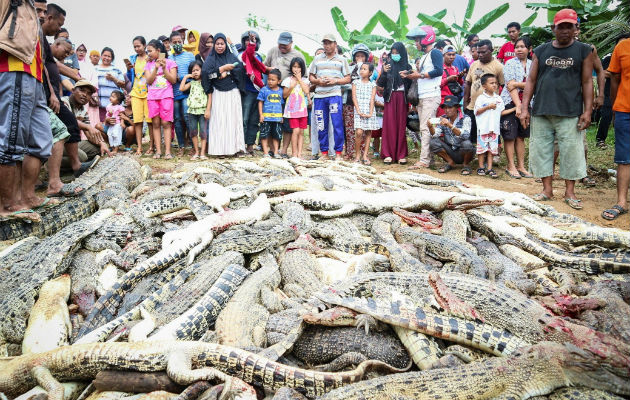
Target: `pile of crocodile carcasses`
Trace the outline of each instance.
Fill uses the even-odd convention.
[[[170,173],[155,173],[126,156],[105,159],[76,182],[87,189],[84,194],[43,211],[41,224],[10,220],[0,222],[0,239],[16,241],[0,252],[0,357],[0,392],[10,398],[29,399],[46,391],[50,399],[197,399],[236,397],[395,399],[612,399],[630,396],[630,232],[597,226],[516,193],[498,191],[410,172],[379,171],[356,163],[263,159],[240,159],[180,164]]]

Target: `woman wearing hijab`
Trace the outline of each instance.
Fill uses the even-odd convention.
[[[205,61],[202,70],[202,84],[206,93],[211,95],[211,109],[208,133],[208,154],[221,156],[230,155],[245,151],[244,135],[242,118],[241,93],[244,89],[244,71],[243,66],[228,48],[226,36],[221,33],[217,33],[214,38],[214,46],[212,51]]]
[[[183,46],[184,50],[192,53],[196,56],[199,52],[198,48],[200,43],[200,36],[198,31],[194,30],[190,30],[188,33],[187,38],[188,43]]]
[[[205,32],[200,35],[198,50],[198,54],[195,55],[195,59],[204,63],[206,58],[208,57],[213,48],[214,44],[214,38],[212,34]]]
[[[407,163],[406,158],[408,154],[406,135],[406,122],[408,110],[407,101],[407,92],[412,83],[410,79],[401,77],[400,72],[413,69],[409,63],[406,49],[402,42],[396,42],[392,46],[388,62],[383,65],[380,77],[378,78],[377,85],[384,88],[383,93],[384,105],[381,152],[381,156],[386,165],[396,162],[402,165]]]

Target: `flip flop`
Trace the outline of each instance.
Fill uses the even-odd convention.
[[[453,168],[449,163],[445,164],[438,169],[438,173],[445,173],[453,169]]]
[[[20,219],[27,220],[33,222],[41,222],[41,216],[36,212],[32,209],[25,209],[23,210],[15,211],[4,217],[1,219]]]
[[[81,165],[79,169],[75,171],[74,172],[74,177],[77,178],[92,168],[99,162],[100,158],[97,154],[91,162],[87,162],[81,163]]]
[[[494,169],[491,169],[487,171],[487,175],[491,177],[493,179],[497,179],[498,177],[498,175]]]
[[[525,173],[521,171],[518,171],[520,176],[523,178],[534,178],[534,176],[533,175],[529,173]]]
[[[64,184],[59,192],[52,194],[48,194],[48,197],[56,197],[54,198],[63,197],[76,197],[81,195],[85,192],[85,188],[84,188],[79,185],[72,183],[68,184]],[[76,191],[77,188],[81,189],[80,191]]]
[[[46,197],[42,203],[37,206],[31,208],[34,210],[41,209],[49,209],[61,203],[56,199],[50,198],[51,197]]]
[[[565,197],[564,202],[572,208],[577,210],[581,210],[583,208],[581,200],[578,199],[566,198]]]
[[[392,158],[390,157],[388,157],[384,159],[383,162],[386,165],[391,165],[392,161]]]
[[[548,201],[552,200],[552,198],[541,192],[532,196],[532,198],[536,201]]]
[[[521,177],[520,173],[514,174],[513,174],[507,169],[505,169],[505,173],[511,177],[512,178],[517,179],[521,179]]]
[[[478,168],[476,172],[477,174],[477,175],[481,176],[485,176],[486,174],[486,169],[484,168]]]
[[[165,160],[169,160],[174,158],[172,154],[166,154],[164,157]]]
[[[470,167],[463,167],[461,171],[461,175],[466,176],[472,175],[471,174],[472,171]]]
[[[362,162],[364,165],[368,165],[368,166],[372,164],[370,160],[371,159],[366,158],[362,160]]]
[[[617,204],[608,209],[604,210],[601,215],[602,217],[603,218],[610,221],[614,220],[621,215],[628,213],[628,209],[625,209],[621,206]],[[608,216],[607,214],[613,215],[611,216],[613,217]]]

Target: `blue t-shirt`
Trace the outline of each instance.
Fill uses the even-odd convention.
[[[257,98],[259,101],[263,101],[263,113],[264,121],[271,122],[282,122],[283,118],[283,106],[284,102],[283,95],[283,90],[280,86],[277,90],[271,90],[267,85],[260,90]]]
[[[180,54],[173,53],[169,56],[177,65],[177,74],[178,78],[176,84],[173,85],[173,95],[174,100],[181,100],[187,98],[187,94],[181,92],[179,88],[181,81],[188,73],[189,64],[195,60],[195,56],[190,52],[184,51]]]
[[[456,54],[453,64],[460,72],[464,71],[468,71],[470,67],[468,63],[464,57],[458,54]]]

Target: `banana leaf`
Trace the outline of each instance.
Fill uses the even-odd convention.
[[[378,10],[374,16],[376,17],[381,24],[385,30],[391,34],[393,38],[400,38],[400,32],[398,24],[394,21],[382,11]]]
[[[493,22],[497,19],[501,17],[509,8],[509,3],[505,3],[491,11],[486,14],[481,18],[469,29],[471,33],[477,34],[482,31]]]
[[[538,15],[538,13],[536,10],[533,14],[528,17],[525,21],[521,23],[521,27],[527,27],[531,25],[534,22]]]
[[[420,19],[424,24],[430,25],[436,30],[437,35],[451,37],[456,36],[456,33],[447,25],[439,19],[431,15],[428,15],[423,13],[419,13],[416,18]]]
[[[470,27],[470,20],[472,17],[475,5],[475,0],[469,0],[467,6],[464,19],[463,24],[464,29],[468,30]]]
[[[441,19],[440,20],[445,17],[447,13],[447,9],[444,9],[432,15],[434,17],[437,19]]]
[[[342,11],[337,7],[333,7],[331,10],[331,14],[336,28],[341,37],[344,41],[348,41],[350,37],[350,34],[347,27],[347,21],[344,17]]]
[[[454,23],[450,26],[453,28],[454,28],[459,31],[462,36],[471,34],[472,33],[465,28],[455,23]]]
[[[379,21],[376,15],[375,15],[370,18],[368,22],[365,26],[361,31],[361,34],[371,34],[374,29],[378,23]]]
[[[310,65],[314,57],[310,54],[299,47],[298,45],[294,44],[294,48],[298,51],[304,56],[306,65]]]
[[[406,0],[399,0],[399,16],[397,21],[399,38],[405,36],[408,31],[407,25],[409,24],[409,19],[407,10],[408,8]]]

